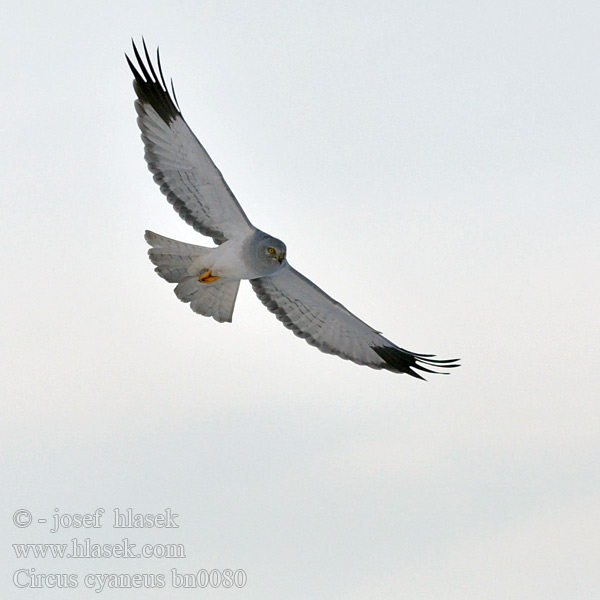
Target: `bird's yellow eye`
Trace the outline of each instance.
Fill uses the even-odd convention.
[[[275,249],[271,247],[270,248],[269,246],[268,251],[270,254],[274,254],[275,253]]]

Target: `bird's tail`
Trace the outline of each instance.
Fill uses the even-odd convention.
[[[208,283],[201,283],[198,279],[197,266],[202,263],[202,257],[209,255],[214,249],[180,242],[146,230],[145,239],[152,248],[148,252],[151,262],[156,266],[155,270],[157,274],[169,282],[178,284],[174,290],[178,298],[184,302],[189,302],[193,311],[203,315],[212,317],[219,322],[231,322],[240,281],[229,279],[221,279]],[[194,271],[192,274],[192,266],[194,262]]]

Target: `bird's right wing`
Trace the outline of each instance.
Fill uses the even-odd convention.
[[[218,245],[228,239],[246,237],[254,229],[220,172],[181,115],[174,92],[171,97],[166,85],[160,64],[160,58],[157,51],[157,64],[159,76],[153,66],[144,42],[145,63],[134,43],[133,48],[138,68],[126,57],[134,76],[134,87],[137,97],[135,107],[138,114],[138,121],[145,147],[145,158],[156,182],[180,216],[197,231],[212,238]]]
[[[417,354],[398,347],[353,314],[300,273],[286,263],[275,275],[250,280],[254,290],[261,301],[287,328],[323,352],[336,355],[361,365],[365,365],[375,369],[385,369],[397,373],[407,373],[413,377],[424,379],[418,372],[439,373],[433,369],[446,369],[459,366],[456,359],[442,360],[436,359],[431,355]]]

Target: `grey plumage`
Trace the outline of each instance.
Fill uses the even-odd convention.
[[[143,57],[133,44],[136,66],[127,56],[127,61],[134,75],[135,105],[145,150],[145,158],[155,181],[179,215],[197,231],[212,238],[218,247],[212,248],[183,243],[146,231],[146,239],[150,245],[149,256],[158,275],[176,286],[174,291],[179,299],[190,304],[193,311],[221,322],[231,322],[240,279],[248,279],[261,302],[291,331],[322,351],[376,369],[385,369],[423,379],[419,372],[433,373],[458,366],[457,359],[441,360],[429,355],[414,353],[398,347],[351,313],[342,305],[289,265],[284,243],[253,226],[217,168],[181,115],[172,84],[170,93],[165,81],[157,51],[157,70],[153,65],[144,42]]]

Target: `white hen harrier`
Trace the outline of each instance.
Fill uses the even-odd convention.
[[[286,259],[286,247],[283,242],[261,231],[252,225],[218,169],[182,117],[172,84],[170,93],[165,82],[157,50],[158,76],[143,42],[145,62],[133,43],[137,67],[126,57],[134,76],[135,107],[145,149],[145,158],[157,184],[181,217],[199,233],[213,238],[218,247],[209,248],[176,241],[148,231],[145,237],[150,246],[149,255],[157,273],[169,282],[178,284],[174,290],[179,299],[190,304],[192,310],[221,322],[231,322],[240,280],[248,279],[260,300],[287,328],[320,350],[375,369],[385,369],[423,379],[417,371],[438,373],[431,368],[444,369],[458,366],[458,359],[438,360],[431,355],[417,354],[398,347],[351,313],[291,266]]]

